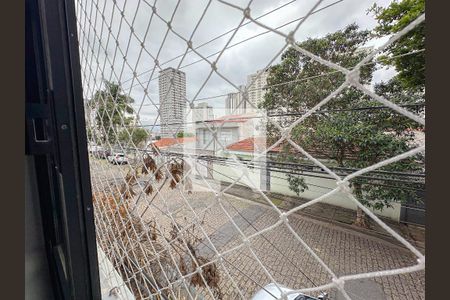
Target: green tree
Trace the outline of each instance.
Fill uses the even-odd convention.
[[[146,129],[142,128],[132,128],[127,130],[123,129],[119,134],[118,139],[124,147],[130,145],[138,147],[142,146],[142,143],[146,141],[149,137],[149,133]]]
[[[322,157],[336,162],[337,167],[364,168],[381,161],[408,151],[413,143],[413,135],[404,127],[409,121],[393,120],[399,117],[391,112],[387,119],[382,119],[389,113],[383,112],[347,111],[323,115],[311,131],[303,126],[296,126],[293,136],[297,142],[307,149],[311,149]],[[393,175],[387,173],[358,177],[351,182],[351,186],[357,199],[366,206],[380,210],[392,206],[391,202],[401,202],[414,197],[415,190],[424,186],[419,183],[401,181]],[[421,167],[417,157],[402,160],[384,167],[382,171],[401,172],[421,172]],[[366,228],[368,224],[362,210],[358,209],[355,223]],[[367,104],[371,103],[367,99]]]
[[[177,136],[177,138],[189,137],[193,137],[195,135],[192,133],[186,132],[186,133],[182,131],[178,132],[176,136]]]
[[[271,87],[266,94],[264,101],[259,105],[272,113],[303,113],[315,105],[343,83],[345,79],[344,75],[302,54],[290,46],[282,55],[280,64],[271,67],[267,83]],[[367,55],[367,51],[359,49],[370,39],[370,32],[366,30],[360,30],[357,24],[352,24],[343,29],[319,39],[309,39],[299,44],[299,46],[326,60],[331,61],[345,68],[352,68]],[[370,82],[373,65],[361,69],[361,81],[365,83]],[[342,106],[340,101],[332,101],[328,107],[337,108]]]
[[[92,141],[94,137],[93,131],[91,127],[87,127],[87,128],[86,132],[88,141]]]
[[[130,125],[134,117],[127,116],[127,114],[132,114],[134,111],[131,105],[134,101],[132,98],[124,94],[120,86],[116,83],[105,81],[104,84],[104,89],[98,90],[90,101],[90,107],[96,111],[96,124],[98,131],[101,135],[102,142],[108,142],[111,144],[117,143],[117,136],[124,126]]]
[[[421,89],[425,89],[425,50],[425,33],[425,21],[424,21],[386,49],[385,54],[382,58],[382,63],[386,65],[394,65],[398,73],[397,78],[406,88]],[[422,14],[425,13],[425,0],[403,0],[401,1],[394,1],[388,6],[384,8],[375,4],[369,10],[374,16],[378,23],[374,30],[374,34],[379,37],[386,36],[397,33],[404,28]],[[415,51],[422,51],[411,55],[405,55]]]
[[[354,88],[347,88],[328,103],[321,113],[312,114],[291,131],[291,139],[315,156],[324,159],[331,165],[350,168],[364,168],[382,160],[404,152],[409,148],[413,138],[410,130],[412,122],[390,110],[377,109],[360,111],[360,108],[381,105]],[[288,113],[304,113],[340,86],[345,79],[343,75],[302,55],[291,47],[282,56],[281,63],[271,68],[268,80],[269,89],[261,106],[271,112]],[[370,51],[362,47],[370,37],[370,32],[359,29],[357,25],[352,24],[341,30],[318,39],[309,39],[299,44],[299,46],[317,55],[347,68],[352,68]],[[403,201],[411,195],[394,181],[387,187],[385,183],[387,176],[374,179],[359,177],[351,182],[354,194],[364,205],[378,209],[390,206],[393,201]],[[389,100],[402,104],[408,99],[407,95],[401,96],[398,85],[391,84],[376,86],[377,93],[389,96],[394,93],[397,98]],[[409,171],[419,171],[420,167],[415,159],[407,159],[385,167],[384,170]],[[302,178],[291,175],[288,179],[290,188],[299,195],[309,186]],[[279,159],[290,161],[300,161],[299,156],[289,144],[285,144]],[[366,84],[371,81],[374,65],[370,64],[361,71],[361,82]],[[368,226],[364,212],[358,208],[355,223],[361,226]],[[272,126],[268,126],[269,140],[276,141],[281,134]],[[299,117],[288,118],[288,123]]]

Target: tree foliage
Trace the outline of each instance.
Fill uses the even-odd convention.
[[[290,46],[282,55],[280,64],[271,67],[267,81],[269,88],[260,106],[272,113],[278,114],[291,113],[304,113],[318,103],[341,85],[345,79],[344,75],[304,55]],[[370,32],[361,30],[356,24],[352,24],[341,30],[319,39],[309,39],[298,44],[298,46],[325,59],[347,68],[353,67],[366,55],[366,51],[359,49],[370,37]],[[292,138],[297,141],[302,133],[314,127],[318,120],[317,116],[313,115],[306,119],[301,125],[294,129]],[[299,195],[308,188],[302,177],[288,175],[288,182],[291,189]],[[350,90],[347,90],[330,103],[329,107],[335,109],[343,108],[342,100],[352,98],[356,99],[362,94],[357,92],[352,94]],[[273,143],[278,139],[280,134],[270,123],[267,128],[268,142]],[[292,149],[289,145],[285,145],[281,159],[287,161],[296,161],[298,156],[290,153]],[[362,83],[371,80],[371,66],[363,69],[361,73]],[[283,122],[288,124],[296,118],[285,117]]]
[[[330,101],[321,111],[310,116],[292,129],[291,139],[315,157],[319,157],[336,166],[348,168],[363,168],[407,151],[413,142],[413,136],[411,129],[417,127],[413,122],[389,109],[366,109],[381,105],[355,88],[350,87],[344,90]],[[345,76],[301,54],[292,47],[283,53],[281,62],[270,69],[268,80],[269,87],[261,106],[270,112],[285,113],[305,113],[340,86],[345,80]],[[325,59],[350,69],[368,54],[369,49],[362,47],[370,38],[370,32],[359,29],[357,25],[351,24],[342,30],[329,34],[322,38],[309,39],[297,45]],[[379,209],[390,206],[392,201],[402,201],[411,196],[411,189],[406,192],[401,183],[391,180],[388,187],[385,183],[388,175],[372,179],[360,177],[352,181],[353,190],[358,199],[367,206]],[[376,91],[399,104],[410,103],[411,95],[402,90],[398,80],[375,86]],[[408,172],[421,171],[416,158],[403,160],[385,167],[383,170]],[[299,195],[309,186],[303,178],[290,175],[288,181],[291,189]],[[286,142],[279,158],[288,161],[299,161],[299,154]],[[374,64],[370,64],[361,70],[361,82],[365,84],[371,82]],[[280,133],[272,126],[268,126],[267,130],[271,143],[280,138]],[[288,124],[299,117],[285,118]]]
[[[141,144],[146,141],[149,137],[149,133],[146,129],[142,128],[131,128],[129,129],[123,129],[119,134],[118,139],[121,144],[127,146],[134,146],[138,147],[143,145]]]
[[[194,136],[194,134],[190,132],[178,131],[180,132],[177,132],[176,136],[177,138],[192,137]]]
[[[266,94],[261,106],[269,111],[281,113],[288,112],[298,112],[303,113],[316,104],[341,85],[345,79],[344,75],[302,54],[291,46],[281,55],[281,63],[271,68],[267,83],[271,87]],[[311,38],[297,45],[322,58],[347,68],[353,68],[368,52],[361,50],[361,46],[370,39],[370,31],[360,30],[356,24],[351,24],[344,29],[328,35],[323,38],[315,39]],[[371,66],[362,68],[361,81],[366,84],[371,78]],[[333,101],[330,107],[339,108],[339,101]]]
[[[116,83],[105,81],[103,89],[96,92],[90,101],[90,105],[96,112],[96,117],[95,117],[97,129],[101,133],[101,137],[102,142],[108,142],[112,145],[116,142],[119,134],[123,127],[129,125],[132,121],[134,117],[128,116],[134,112],[134,111],[131,105],[134,101],[132,98],[124,94],[120,86]]]
[[[399,80],[406,88],[421,89],[423,90],[425,86],[425,51],[420,50],[425,50],[425,20],[408,33],[386,49],[386,54],[381,61],[386,65],[393,65],[399,73],[397,76]],[[400,31],[422,14],[425,13],[425,0],[402,0],[400,1],[393,1],[390,5],[385,8],[374,4],[369,11],[373,13],[379,25],[374,30],[374,34],[379,37],[394,34]],[[421,51],[412,55],[404,55],[414,51]]]

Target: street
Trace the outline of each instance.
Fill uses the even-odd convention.
[[[249,248],[243,244],[243,235],[247,237],[273,225],[279,220],[279,215],[272,207],[234,196],[225,194],[218,200],[211,188],[219,190],[220,187],[208,187],[206,182],[196,179],[192,193],[188,193],[179,185],[172,190],[167,183],[160,189],[160,183],[155,184],[155,192],[148,196],[141,191],[139,186],[134,187],[136,194],[133,209],[133,215],[141,217],[144,223],[154,222],[160,231],[170,240],[170,230],[174,224],[181,230],[188,228],[197,241],[195,248],[197,254],[210,260],[216,259],[215,251],[224,255],[221,263],[216,262],[220,275],[219,286],[224,299],[250,299],[254,293],[272,281],[268,274],[278,283],[291,289],[298,289],[323,285],[331,282],[331,276],[294,236],[288,228],[282,224],[250,239]],[[412,265],[416,263],[414,255],[404,248],[379,238],[309,217],[295,214],[288,217],[291,227],[337,276],[393,269]],[[346,290],[353,299],[425,299],[425,275],[423,271],[413,273],[345,283]],[[91,159],[93,193],[104,190],[108,194],[108,187],[121,184],[127,171],[132,169],[131,165],[116,166],[101,160]],[[341,299],[336,291],[327,291],[333,299]],[[201,294],[206,295],[206,291],[204,287],[200,289]],[[311,296],[317,296],[319,292],[314,292]]]

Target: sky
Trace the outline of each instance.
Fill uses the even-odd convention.
[[[248,75],[280,61],[279,52],[285,44],[284,37],[266,29],[246,19],[239,27],[243,17],[242,11],[216,0],[158,0],[155,5],[153,0],[117,0],[116,5],[110,0],[100,0],[93,2],[88,0],[79,2],[84,6],[77,6],[83,85],[85,98],[89,98],[98,89],[102,87],[102,76],[114,82],[121,82],[122,89],[136,101],[133,105],[143,125],[155,124],[159,100],[158,89],[158,71],[167,67],[179,68],[186,73],[187,99],[213,98],[199,101],[206,101],[215,108],[223,108],[226,96],[219,96],[237,91],[236,87],[246,83]],[[374,2],[385,7],[392,1],[380,0],[325,0],[314,10],[319,11],[311,15],[301,24],[294,37],[296,41],[319,37],[343,28],[350,23],[356,23],[363,29],[372,29],[376,24],[372,15],[366,12]],[[250,14],[254,18],[267,14],[257,20],[270,28],[275,28],[304,16],[318,1],[282,0],[253,0],[250,6]],[[384,69],[374,73],[374,82],[387,80],[395,74],[394,69]],[[212,66],[202,58],[206,58],[211,62],[217,60],[217,70],[221,75],[214,73],[208,78]],[[227,0],[230,4],[245,8],[249,0]],[[300,20],[279,29],[282,33],[288,33],[294,29]],[[213,41],[185,55],[189,39],[195,48],[209,41]],[[369,45],[378,46],[386,40],[373,40]],[[168,22],[172,19],[169,26],[178,34],[168,31]],[[152,13],[153,5],[159,17]],[[227,45],[229,48],[219,54]],[[155,68],[155,58],[159,64]],[[122,17],[119,9],[124,12]]]

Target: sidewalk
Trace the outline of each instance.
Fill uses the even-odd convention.
[[[354,221],[356,212],[352,210],[324,203],[317,203],[297,212],[298,214],[321,220],[350,230],[359,232],[377,237],[400,246],[399,242],[371,219],[369,221],[371,228],[369,229],[362,228],[352,225]],[[407,240],[419,250],[425,253],[425,228],[409,224],[402,224],[380,216],[381,220]],[[289,210],[297,206],[307,202],[308,201],[299,197],[294,197],[265,191],[265,195],[279,208],[283,210]],[[266,200],[260,194],[255,192],[249,187],[235,184],[227,190],[227,194],[243,198],[263,204],[269,205]],[[230,183],[221,181],[220,184],[222,190],[230,186]]]

